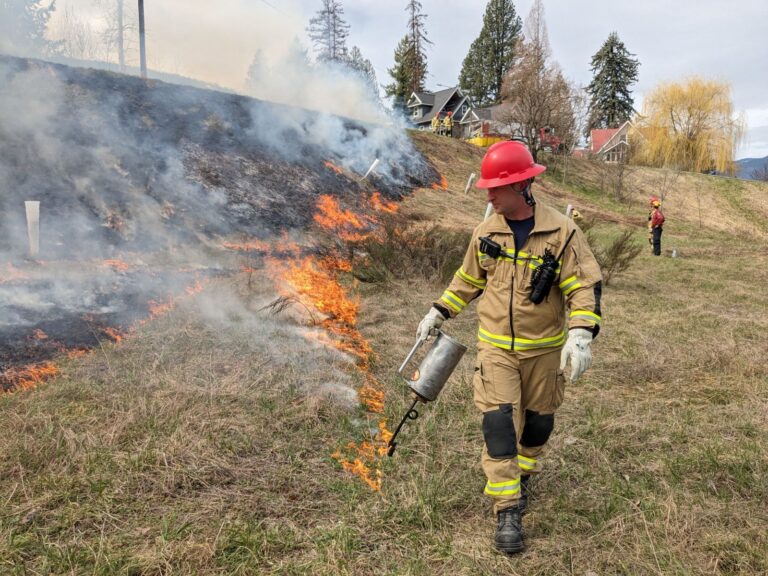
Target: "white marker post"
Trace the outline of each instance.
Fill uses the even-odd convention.
[[[363,180],[367,179],[370,174],[376,169],[380,162],[378,158],[376,158],[362,179]]]
[[[487,220],[494,212],[493,206],[492,203],[488,203],[485,214],[484,219],[485,220]]]
[[[568,218],[572,217],[573,211],[573,206],[572,204],[568,204],[565,213]]]
[[[468,194],[471,187],[473,183],[476,178],[476,175],[473,171],[470,176],[464,191],[465,195]]]
[[[27,223],[29,244],[29,253],[31,258],[36,258],[39,252],[39,211],[40,201],[25,201]]]

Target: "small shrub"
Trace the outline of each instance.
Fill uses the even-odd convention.
[[[405,217],[394,215],[383,220],[379,231],[369,238],[355,245],[355,251],[363,254],[362,258],[356,258],[353,270],[355,277],[364,282],[381,283],[391,278],[404,279],[419,279],[444,282],[448,281],[461,264],[466,249],[472,235],[468,232],[451,230],[435,224],[427,225],[409,222]]]
[[[634,239],[634,231],[628,228],[623,230],[619,236],[614,239],[607,245],[603,245],[597,238],[593,231],[594,221],[585,221],[579,224],[585,232],[588,241],[602,272],[604,285],[609,285],[612,279],[628,269],[635,258],[642,252],[643,248]]]

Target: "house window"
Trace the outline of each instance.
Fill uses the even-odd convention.
[[[412,116],[415,118],[417,118],[421,117],[421,108],[419,107],[415,107],[417,108],[414,108]]]
[[[463,104],[461,108],[461,115],[462,117],[467,113],[468,109],[469,108],[467,104]]]

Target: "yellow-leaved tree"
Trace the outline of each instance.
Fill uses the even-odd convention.
[[[634,161],[641,164],[699,172],[714,170],[723,173],[735,174],[735,150],[745,134],[745,123],[743,115],[735,112],[731,97],[730,85],[725,82],[694,77],[682,83],[667,83],[659,85],[644,99],[643,110],[638,123],[640,137],[636,138]]]

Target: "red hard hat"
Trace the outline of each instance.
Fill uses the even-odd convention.
[[[660,206],[660,201],[657,197],[653,196],[649,199],[649,204],[653,206]]]
[[[504,141],[491,145],[481,163],[481,177],[476,183],[475,187],[485,189],[508,185],[526,180],[544,172],[547,167],[535,163],[529,149],[520,141]]]

